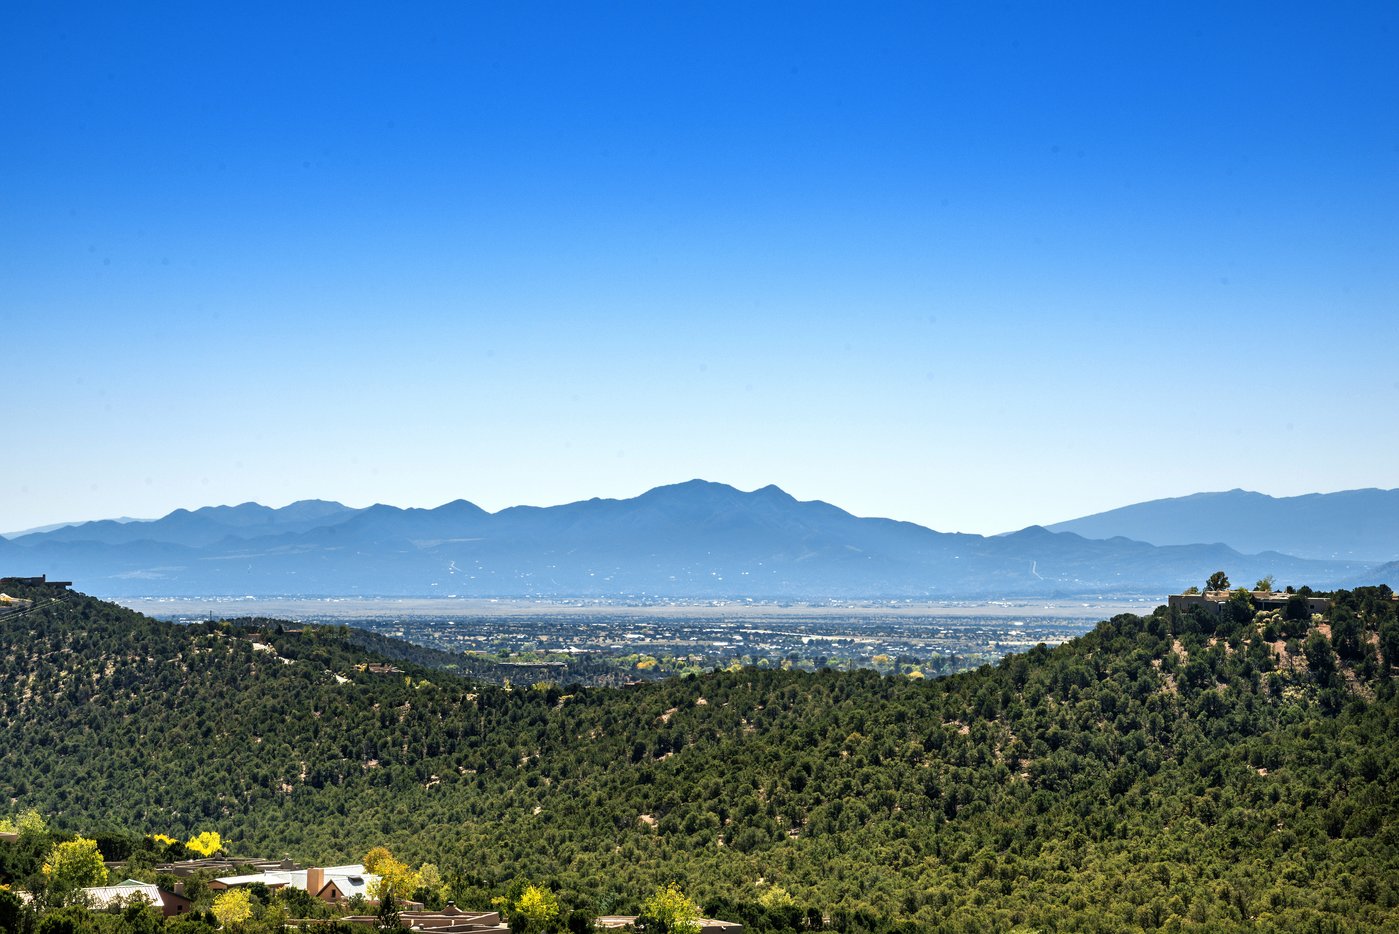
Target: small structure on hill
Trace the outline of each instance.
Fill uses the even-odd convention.
[[[35,577],[0,577],[0,587],[8,586],[45,587],[64,589],[71,587],[72,581],[48,580],[46,574]]]
[[[1216,618],[1220,618],[1224,606],[1234,592],[1226,590],[1214,590],[1201,593],[1172,594],[1168,596],[1168,607],[1183,612],[1192,607],[1199,607]],[[1260,610],[1285,609],[1289,601],[1298,595],[1284,592],[1266,591],[1253,591],[1249,593],[1255,607]],[[1311,614],[1325,614],[1331,608],[1332,602],[1328,597],[1301,597],[1307,602]]]

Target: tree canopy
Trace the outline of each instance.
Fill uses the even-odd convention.
[[[683,893],[678,884],[672,882],[657,889],[642,902],[641,910],[637,918],[637,927],[646,934],[699,934],[701,928],[699,921],[702,917],[698,906]]]
[[[212,912],[222,928],[238,927],[253,916],[252,895],[247,889],[240,886],[221,892],[213,899]]]
[[[108,876],[102,853],[98,849],[96,841],[88,838],[78,837],[72,840],[56,844],[43,864],[41,871],[50,892],[55,893],[61,898],[69,897],[80,888],[105,884]]]

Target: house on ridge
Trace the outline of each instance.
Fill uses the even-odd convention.
[[[1168,607],[1184,612],[1196,605],[1217,619],[1222,615],[1223,608],[1234,592],[1226,589],[1201,593],[1193,593],[1173,594],[1168,596]],[[1289,600],[1297,595],[1284,592],[1262,591],[1255,590],[1250,593],[1254,607],[1259,610],[1270,610],[1285,609]],[[1324,614],[1329,612],[1332,602],[1329,598],[1319,597],[1305,597],[1311,614]]]

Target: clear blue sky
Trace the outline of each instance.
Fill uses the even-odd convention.
[[[1178,4],[446,3],[420,10],[381,4],[9,4],[0,7],[0,324],[7,454],[0,463],[0,528],[254,500],[274,505],[308,497],[427,506],[464,496],[487,508],[632,494],[698,476],[749,489],[769,483],[861,513],[911,519],[942,530],[997,532],[1162,496],[1241,486],[1275,494],[1399,484],[1399,53],[1399,4]]]

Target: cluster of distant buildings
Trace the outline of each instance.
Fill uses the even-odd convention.
[[[274,861],[209,858],[178,861],[157,866],[156,872],[175,876],[179,880],[187,879],[200,872],[223,871],[230,874],[215,877],[207,883],[208,890],[217,892],[259,883],[273,890],[291,886],[331,904],[345,904],[357,896],[369,900],[372,889],[380,880],[380,876],[366,872],[361,864],[327,867],[298,868],[291,860]],[[129,879],[119,884],[84,888],[83,893],[89,905],[99,909],[125,904],[134,896],[140,896],[161,909],[166,917],[188,912],[192,901],[185,895],[185,882],[177,881],[167,890],[154,884]],[[422,907],[411,902],[409,907]]]
[[[372,894],[381,876],[367,872],[362,864],[301,868],[288,859],[279,861],[226,858],[208,858],[177,861],[155,867],[157,873],[173,876],[178,880],[168,888],[132,879],[112,885],[83,888],[86,904],[97,910],[123,907],[138,897],[159,908],[166,918],[189,912],[193,901],[185,894],[185,879],[211,872],[225,872],[207,882],[207,889],[217,892],[259,884],[273,890],[289,887],[300,889],[327,903],[344,906],[359,898],[366,904],[378,904]],[[405,929],[426,934],[507,934],[509,927],[497,911],[471,911],[459,909],[450,900],[442,910],[428,910],[419,902],[404,902],[398,918]],[[742,924],[701,918],[699,934],[742,934]],[[634,926],[637,916],[604,916],[595,920],[597,930],[616,930]],[[341,922],[377,927],[381,923],[376,914],[340,917]]]

